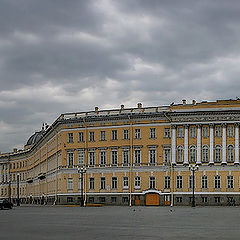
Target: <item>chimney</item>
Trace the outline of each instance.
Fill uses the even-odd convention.
[[[196,100],[192,100],[192,104],[195,105],[196,105]]]
[[[121,108],[122,111],[124,109],[124,105],[122,103]]]
[[[17,148],[13,148],[13,152],[16,153],[17,153]]]
[[[184,98],[182,101],[183,106],[184,105],[186,104],[186,100]]]
[[[138,108],[142,108],[142,103],[138,103],[137,106]]]
[[[97,107],[95,107],[95,112],[98,113],[99,108]]]

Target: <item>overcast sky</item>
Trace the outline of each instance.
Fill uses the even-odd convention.
[[[240,0],[203,0],[199,1],[191,0],[94,0],[0,0],[0,152],[10,151],[13,147],[22,148],[29,136],[41,128],[42,122],[52,123],[61,113],[68,112],[93,110],[96,105],[101,109],[110,108],[118,108],[122,103],[127,107],[135,107],[138,102],[142,102],[144,106],[152,106],[169,104],[173,102],[179,102],[183,99],[190,101],[195,98],[197,101],[235,98],[240,96]]]

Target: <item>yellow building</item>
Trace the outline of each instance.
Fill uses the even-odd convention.
[[[14,202],[19,197],[23,203],[49,204],[79,204],[83,193],[84,203],[100,203],[108,205],[190,205],[193,199],[192,194],[194,184],[195,200],[197,205],[240,205],[239,133],[240,111],[240,100],[219,100],[215,102],[204,102],[198,103],[194,101],[188,105],[184,99],[182,104],[171,104],[170,106],[144,107],[139,103],[137,108],[125,108],[122,104],[120,109],[106,110],[100,110],[96,107],[94,111],[62,114],[51,126],[43,126],[42,130],[30,137],[23,151],[14,149],[12,153],[0,154],[0,198],[11,198]],[[198,166],[194,177],[188,167],[193,164]],[[81,167],[87,171],[80,174]]]

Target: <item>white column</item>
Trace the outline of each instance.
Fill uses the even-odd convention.
[[[214,125],[212,124],[210,124],[210,159],[209,164],[214,164]]]
[[[226,124],[222,124],[223,131],[221,132],[223,132],[222,137],[222,164],[226,164]]]
[[[234,164],[239,164],[239,124],[235,124],[235,160]]]
[[[184,142],[184,164],[187,165],[189,163],[188,158],[188,125],[185,125],[185,129]]]
[[[176,126],[174,125],[172,125],[172,144],[171,148],[172,158],[172,164],[176,164]]]
[[[197,125],[197,162],[195,163],[200,164],[201,164],[201,125]]]

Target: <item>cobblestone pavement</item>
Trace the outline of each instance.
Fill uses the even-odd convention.
[[[77,239],[103,239],[105,240],[112,239],[173,239],[240,239],[240,207],[198,207],[194,208],[188,207],[174,207],[171,211],[169,207],[92,207],[82,208],[78,207],[28,206],[22,206],[20,207],[15,207],[11,210],[4,210],[0,211],[0,240],[16,240],[55,239],[62,239],[66,240]]]

